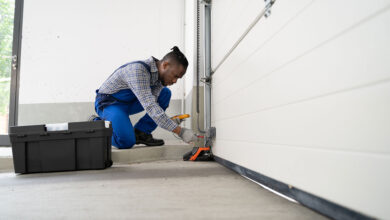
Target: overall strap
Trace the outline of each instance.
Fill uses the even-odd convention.
[[[130,102],[123,101],[116,98],[111,94],[105,94],[99,93],[99,90],[96,90],[97,96],[98,103],[98,107],[99,109],[103,109],[106,106],[112,104],[116,102],[127,103],[129,104]],[[131,64],[138,63],[142,64],[147,70],[149,73],[150,75],[151,73],[151,69],[149,65],[142,61],[135,61],[124,64],[117,69],[114,72],[114,73],[119,69]]]
[[[136,63],[142,64],[148,71],[150,74],[151,72],[151,67],[149,65],[142,61],[132,61],[134,62],[130,62],[123,65],[118,68],[113,72],[115,72],[120,69],[128,65]]]

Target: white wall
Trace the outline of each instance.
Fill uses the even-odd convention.
[[[187,68],[187,72],[183,78],[184,82],[184,95],[183,93],[184,98],[183,113],[190,114],[191,118],[184,121],[181,125],[188,128],[191,128],[191,121],[197,118],[195,112],[192,112],[192,107],[193,101],[192,96],[193,88],[195,84],[194,80],[196,80],[195,76],[196,72],[196,38],[196,0],[185,0],[185,9],[184,42],[185,48],[184,52],[189,62],[189,66]]]
[[[25,0],[24,5],[22,50],[21,63],[19,104],[75,102],[93,102],[95,96],[94,92],[115,69],[121,65],[132,60],[145,59],[152,55],[161,58],[175,45],[184,48],[184,2],[180,0],[147,0],[143,1],[115,0],[111,1],[103,0],[85,0],[81,1],[73,0]],[[184,81],[180,81],[172,87],[173,95],[172,99],[182,99]]]
[[[190,93],[194,85],[194,78],[196,62],[196,25],[196,0],[185,0],[185,24],[184,28],[185,44],[185,54],[189,62],[189,66],[188,66],[186,74],[183,78],[185,82],[184,85],[185,90],[184,91],[186,97]]]
[[[351,209],[380,218],[389,219],[390,186],[390,101],[390,64],[388,60],[390,56],[389,38],[390,34],[390,4],[389,0],[359,1],[348,0],[335,2],[325,1],[299,0],[295,1],[277,0],[272,9],[272,15],[267,19],[262,18],[221,67],[214,73],[212,96],[212,125],[217,128],[217,137],[213,151],[215,155]],[[214,68],[264,6],[263,2],[254,0],[240,1],[230,1],[214,0],[212,8],[212,64]]]

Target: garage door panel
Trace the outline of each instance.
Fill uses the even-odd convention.
[[[334,38],[347,33],[358,26],[363,24],[386,12],[389,6],[388,2],[384,1],[379,1],[367,7],[365,3],[344,2],[341,4],[351,5],[355,6],[349,10],[345,11],[343,7],[336,4],[330,5],[325,1],[317,1],[307,5],[301,13],[297,16],[292,16],[294,13],[274,15],[274,14],[268,19],[260,21],[242,42],[228,59],[214,75],[214,89],[217,90],[221,86],[223,90],[224,83],[234,82],[238,83],[237,87],[241,87],[239,83],[245,83],[246,80],[237,81],[237,75],[251,79],[251,73],[256,74],[257,77],[270,72],[285,65],[316,48],[333,40]],[[289,20],[285,19],[284,23],[280,21],[279,17],[288,17],[291,16],[295,19]],[[261,70],[262,74],[254,73],[252,69]],[[272,11],[278,11],[276,2]],[[240,57],[239,62],[234,61],[234,57]],[[334,16],[327,16],[330,10]],[[269,40],[269,36],[276,34],[275,36]],[[283,28],[274,29],[275,26]],[[287,4],[278,7],[286,7]]]
[[[216,143],[213,151],[220,157],[231,161],[242,166],[247,167],[262,174],[291,185],[295,187],[351,209],[359,210],[364,213],[375,213],[376,216],[387,216],[390,214],[387,209],[388,199],[390,192],[387,186],[378,189],[378,182],[386,186],[390,185],[390,178],[377,167],[390,167],[390,159],[388,155],[354,153],[339,151],[316,149],[312,149],[282,145],[275,145],[225,140],[219,139]]]
[[[387,59],[390,55],[390,47],[384,47],[388,40],[386,33],[386,27],[390,25],[390,10],[377,19],[367,23],[337,39],[333,42],[324,46],[280,69],[265,76],[261,76],[262,70],[261,68],[256,69],[252,66],[252,72],[245,75],[239,71],[226,82],[223,87],[213,87],[213,103],[216,108],[225,109],[213,117],[213,120],[218,120],[222,118],[230,117],[261,109],[268,108],[319,96],[334,92],[345,90],[359,86],[372,83],[390,78],[390,73],[387,66]],[[266,66],[267,62],[259,57],[259,67]],[[276,56],[277,51],[269,51],[270,58]],[[247,80],[245,76],[249,76],[252,80]],[[252,97],[251,101],[247,101],[247,97]],[[239,108],[239,106],[245,106],[245,108]],[[245,85],[240,84],[245,81]],[[373,44],[374,40],[377,44]]]
[[[273,108],[251,113],[218,120],[213,123],[218,129],[218,138],[223,140],[246,141],[264,143],[284,144],[319,149],[336,149],[349,151],[390,154],[390,149],[388,145],[390,142],[390,136],[387,134],[390,129],[390,117],[387,115],[390,110],[390,80],[376,85],[326,96]],[[215,108],[213,114],[216,115],[223,110]],[[245,108],[246,105],[242,105],[241,108]]]

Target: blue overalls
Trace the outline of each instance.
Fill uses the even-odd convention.
[[[134,93],[129,89],[125,89],[113,94],[101,94],[98,89],[96,91],[95,110],[101,119],[111,121],[113,129],[112,144],[116,147],[122,149],[132,148],[136,141],[134,130],[135,128],[145,133],[150,134],[156,129],[157,125],[147,113],[135,124],[134,128],[129,118],[129,115],[135,114],[143,111],[144,109]],[[171,97],[171,92],[168,88],[164,87],[160,93],[157,101],[160,107],[165,111],[169,104]],[[141,61],[135,61],[134,63],[139,63],[145,66],[150,74],[150,66]],[[126,64],[120,67],[120,68],[126,65]]]

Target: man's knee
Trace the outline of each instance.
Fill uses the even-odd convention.
[[[127,134],[130,132],[123,133],[125,132],[119,132],[114,130],[113,134],[112,135],[112,144],[116,147],[120,149],[128,149],[133,147],[135,143],[135,134]]]
[[[160,93],[159,97],[158,98],[158,103],[159,103],[161,107],[166,108],[168,107],[171,97],[172,94],[170,89],[166,87],[164,87]]]
[[[136,142],[135,138],[127,136],[128,137],[122,136],[124,137],[114,135],[112,138],[113,139],[112,141],[114,146],[120,149],[128,149],[132,148],[135,144]]]

